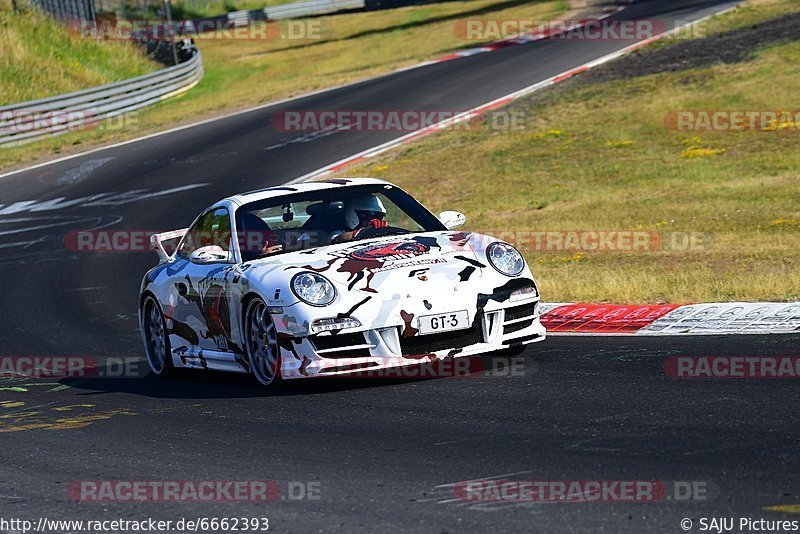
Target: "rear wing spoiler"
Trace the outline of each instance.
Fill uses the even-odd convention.
[[[170,254],[167,253],[162,243],[164,241],[168,241],[182,238],[188,232],[188,228],[176,230],[155,234],[150,237],[151,246],[158,256],[161,264],[170,258]]]

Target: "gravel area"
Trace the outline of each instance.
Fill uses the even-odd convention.
[[[744,28],[705,38],[684,41],[662,48],[637,52],[621,59],[596,68],[580,76],[575,80],[589,83],[625,79],[660,73],[681,71],[693,68],[710,66],[717,63],[736,63],[751,59],[758,48],[776,43],[800,40],[800,13],[795,13]]]

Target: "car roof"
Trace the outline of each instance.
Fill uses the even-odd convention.
[[[244,193],[234,195],[222,200],[217,204],[232,204],[240,206],[252,202],[270,198],[274,198],[294,193],[330,189],[353,186],[364,185],[389,185],[397,187],[390,183],[376,178],[362,177],[348,177],[343,178],[304,182],[271,187]]]

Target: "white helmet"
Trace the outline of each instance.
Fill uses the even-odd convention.
[[[368,195],[361,197],[357,197],[347,201],[345,212],[345,221],[349,230],[353,230],[357,228],[361,221],[359,215],[360,212],[362,215],[373,214],[382,216],[386,214],[386,210],[383,204],[379,198],[373,195]]]

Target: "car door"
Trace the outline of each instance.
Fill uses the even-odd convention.
[[[210,360],[233,360],[233,352],[241,352],[232,337],[233,317],[239,316],[232,314],[231,284],[235,269],[231,238],[231,215],[226,207],[213,208],[201,216],[189,230],[179,246],[175,259],[175,267],[181,274],[172,282],[170,301],[175,304],[171,311],[174,324],[180,332],[179,336],[187,342],[185,353],[187,357],[196,357],[204,368]]]

